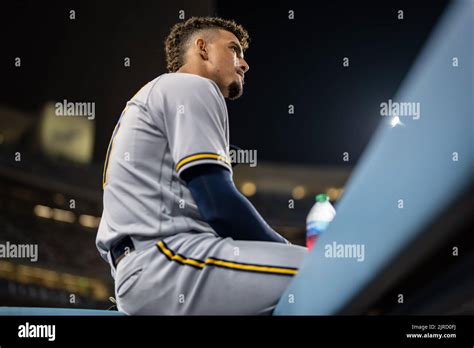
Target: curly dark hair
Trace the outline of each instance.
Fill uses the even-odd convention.
[[[165,49],[167,66],[168,72],[176,72],[184,63],[184,56],[188,40],[194,33],[200,30],[211,29],[222,29],[231,32],[237,37],[244,52],[248,48],[250,40],[248,33],[243,27],[232,20],[227,20],[217,17],[192,17],[184,22],[178,23],[173,26],[165,41]]]

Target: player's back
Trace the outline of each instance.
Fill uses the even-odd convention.
[[[182,117],[180,107],[193,108],[186,101],[188,95],[194,94],[197,90],[210,89],[213,94],[217,86],[209,80],[195,75],[176,73],[162,75],[145,85],[127,104],[118,121],[109,144],[103,173],[104,203],[104,210],[97,237],[97,245],[103,257],[114,241],[126,235],[136,235],[148,237],[161,237],[190,231],[215,233],[209,225],[202,220],[195,202],[183,181],[179,178],[170,143],[170,137],[186,137],[186,128],[181,135],[178,125],[172,130],[168,129],[167,120]],[[226,118],[225,102],[222,96],[223,109]],[[179,138],[172,141],[178,142]]]

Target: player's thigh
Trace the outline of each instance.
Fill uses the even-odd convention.
[[[302,247],[268,242],[236,241],[230,238],[223,239],[210,234],[182,234],[165,238],[161,244],[127,260],[123,265],[119,265],[117,281],[118,288],[117,297],[120,309],[129,314],[198,314],[247,315],[270,314],[285,289],[288,285],[307,253],[307,249]],[[142,274],[136,279],[126,281],[128,274],[134,274],[134,269],[139,269]]]
[[[193,299],[197,302],[193,308],[198,314],[238,314],[249,315],[270,314],[307,254],[307,249],[299,246],[286,245],[277,243],[237,241],[230,239],[225,239],[214,253],[209,262],[203,270],[200,278],[206,281],[199,281],[199,291],[200,297]]]

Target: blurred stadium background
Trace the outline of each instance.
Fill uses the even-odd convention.
[[[235,184],[254,204],[271,225],[294,243],[304,245],[305,219],[316,193],[327,192],[335,204],[344,191],[344,185],[380,119],[379,104],[393,95],[446,5],[444,1],[426,4],[406,1],[362,2],[338,1],[322,4],[279,2],[270,8],[250,2],[206,1],[135,1],[125,8],[110,2],[17,1],[2,4],[0,27],[2,33],[0,119],[0,243],[38,244],[39,258],[35,263],[19,259],[0,259],[0,305],[98,308],[107,309],[113,289],[108,265],[101,260],[95,246],[95,235],[102,211],[101,175],[107,146],[115,123],[127,100],[145,83],[166,71],[162,43],[171,26],[180,20],[180,11],[184,10],[185,18],[202,15],[216,15],[234,19],[248,28],[253,42],[246,56],[250,65],[244,97],[237,101],[228,103],[232,143],[244,149],[258,150],[258,165],[253,167],[243,164],[235,168]],[[82,117],[56,117],[53,103],[64,101],[95,102],[95,120]],[[342,57],[350,57],[350,70],[342,67]],[[406,14],[403,23],[396,18],[399,8]],[[288,21],[289,9],[295,10],[296,21]],[[21,58],[21,67],[14,66],[16,57]],[[294,114],[288,114],[289,104],[294,106]],[[127,56],[130,60],[130,67],[123,66]],[[71,9],[75,11],[75,20],[69,18]],[[76,295],[76,303],[71,303],[71,293]],[[349,160],[344,160],[343,152],[349,153]],[[294,207],[289,209],[289,200],[294,200]]]

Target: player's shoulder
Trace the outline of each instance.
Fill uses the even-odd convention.
[[[155,86],[163,93],[174,93],[185,94],[186,92],[197,93],[201,92],[204,93],[220,94],[217,84],[211,80],[198,75],[186,73],[167,73],[159,76],[156,80]]]

